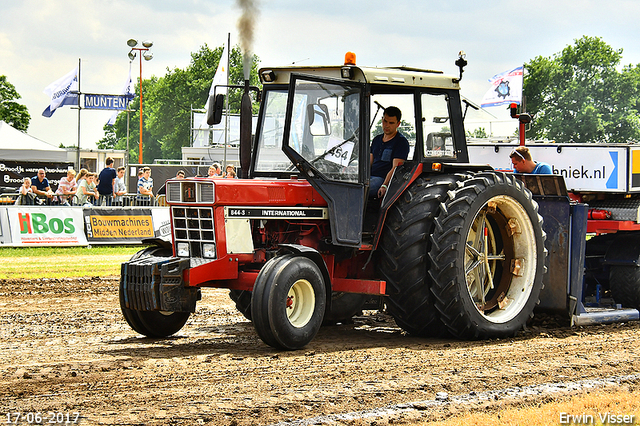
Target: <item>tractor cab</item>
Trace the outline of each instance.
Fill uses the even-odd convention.
[[[444,75],[437,71],[402,68],[364,68],[351,63],[341,67],[297,67],[260,69],[264,90],[251,171],[252,177],[289,177],[293,174],[302,174],[328,203],[333,245],[358,247],[375,241],[363,241],[365,217],[385,211],[410,183],[413,177],[427,170],[444,171],[443,164],[468,162],[459,92],[459,78]],[[384,200],[368,199],[370,176],[370,146],[372,138],[382,132],[381,123],[384,109],[394,105],[403,112],[399,131],[409,140],[410,150],[406,163],[396,170]],[[375,217],[373,221],[379,231],[382,222]]]

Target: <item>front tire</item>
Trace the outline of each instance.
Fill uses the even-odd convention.
[[[532,314],[542,288],[545,269],[546,251],[544,247],[545,235],[542,229],[542,218],[537,212],[537,204],[523,183],[510,174],[496,172],[476,174],[453,193],[435,221],[435,228],[430,256],[432,266],[429,273],[433,282],[432,290],[441,319],[453,336],[463,339],[480,339],[511,336],[522,329]]]
[[[321,271],[315,263],[306,257],[288,254],[271,259],[261,270],[255,282],[252,294],[251,313],[255,329],[260,337],[266,344],[278,349],[295,350],[303,348],[315,337],[322,323],[326,305],[326,288]]]
[[[133,330],[148,337],[166,337],[174,334],[182,328],[186,323],[190,315],[189,312],[144,311],[127,308],[124,290],[124,284],[121,279],[119,287],[119,297],[121,310],[126,321]],[[135,253],[130,260],[152,257],[167,258],[172,256],[172,250],[158,247],[149,247]]]

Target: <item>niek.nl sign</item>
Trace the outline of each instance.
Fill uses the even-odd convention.
[[[112,95],[90,94],[85,94],[84,108],[87,109],[114,110],[126,110],[129,102],[132,98],[130,95]]]

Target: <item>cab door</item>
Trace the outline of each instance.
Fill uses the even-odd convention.
[[[284,134],[283,150],[297,168],[328,203],[332,240],[335,245],[357,247],[361,245],[364,210],[369,179],[369,134],[366,119],[368,115],[368,103],[364,102],[364,85],[340,80],[292,74],[290,83]]]

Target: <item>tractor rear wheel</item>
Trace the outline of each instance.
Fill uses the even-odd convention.
[[[464,182],[462,186],[454,191],[436,219],[430,252],[432,288],[441,320],[455,337],[463,339],[479,339],[512,336],[523,327],[531,316],[542,288],[545,269],[546,251],[544,247],[545,235],[542,229],[542,219],[537,212],[537,204],[523,184],[512,175],[498,172],[483,172],[475,175]]]
[[[427,272],[430,267],[428,252],[430,248],[430,235],[433,231],[433,219],[439,210],[442,202],[447,198],[447,193],[455,188],[466,177],[463,175],[439,175],[426,178],[418,178],[404,193],[389,210],[380,241],[380,257],[378,267],[381,274],[387,282],[387,295],[386,303],[388,311],[394,318],[398,326],[412,334],[422,336],[437,336],[442,334],[445,330],[440,321],[430,289],[431,284]]]
[[[321,271],[313,261],[303,256],[287,254],[269,260],[261,270],[255,282],[252,294],[251,311],[254,326],[261,339],[267,344],[275,348],[289,350],[297,350],[307,345],[316,335],[322,323],[326,305],[326,288]]]
[[[620,303],[623,307],[634,308],[640,310],[640,267],[615,265],[610,267],[610,278],[609,282],[612,295],[616,303]]]
[[[119,288],[119,295],[121,310],[126,321],[133,330],[148,337],[166,337],[174,334],[182,328],[190,316],[189,312],[144,311],[131,309],[126,306],[124,291],[124,284],[121,280]],[[134,260],[149,257],[172,257],[172,250],[158,247],[149,247],[135,253],[130,260]]]

